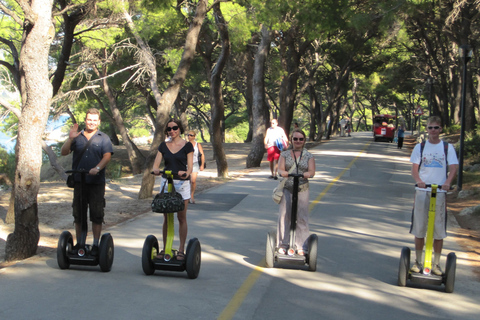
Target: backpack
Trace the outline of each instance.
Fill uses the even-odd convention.
[[[442,140],[444,146],[444,150],[446,165],[446,175],[448,178],[448,148],[449,144],[446,142]],[[427,141],[422,141],[420,144],[420,161],[418,170],[419,170],[423,160],[423,152],[426,142]]]

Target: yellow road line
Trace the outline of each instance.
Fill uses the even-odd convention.
[[[265,266],[265,257],[254,269],[240,287],[232,298],[229,303],[224,309],[217,319],[218,320],[228,320],[233,318],[235,314],[242,304],[245,298],[262,273],[263,273],[263,266]],[[323,197],[338,180],[344,175],[346,171],[350,169],[363,152],[367,149],[371,142],[368,142],[364,147],[358,154],[349,164],[319,195],[309,206],[309,211],[310,213],[313,209],[320,201]]]
[[[229,303],[224,309],[217,319],[220,320],[225,320],[232,319],[235,314],[243,302],[245,298],[262,273],[263,273],[263,267],[259,267],[265,265],[265,259],[262,259],[258,267],[257,265],[237,291]]]
[[[371,143],[372,142],[368,142],[364,147],[357,155],[349,164],[346,168],[344,168],[340,174],[332,180],[324,190],[319,194],[315,200],[313,200],[309,206],[309,211],[310,213],[313,209],[320,201],[323,197],[338,180],[344,175],[347,170],[349,170],[361,155],[368,147]]]

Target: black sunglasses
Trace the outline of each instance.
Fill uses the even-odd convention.
[[[188,136],[196,137],[195,136],[194,134],[188,134]]]
[[[299,138],[295,137],[294,136],[293,141],[304,141],[304,138]]]
[[[427,128],[431,130],[432,129],[436,129],[437,130],[441,127],[439,126],[428,126]]]
[[[166,130],[168,132],[172,130],[176,130],[175,131],[179,129],[179,127],[178,126],[175,126],[171,127],[167,127]]]

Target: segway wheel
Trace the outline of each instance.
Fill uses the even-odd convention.
[[[155,270],[153,260],[156,255],[157,255],[158,251],[158,242],[157,238],[153,235],[148,235],[146,239],[145,240],[142,252],[142,266],[143,270],[146,275],[151,275],[153,274]]]
[[[447,255],[446,265],[445,278],[445,292],[447,293],[451,293],[455,290],[454,289],[456,270],[456,257],[455,253],[452,252]]]
[[[99,249],[99,264],[102,272],[109,272],[111,269],[113,263],[114,257],[114,247],[113,238],[109,233],[105,233],[107,234],[102,235],[100,242]]]
[[[316,234],[311,234],[308,239],[308,261],[307,259],[308,265],[308,270],[313,272],[316,271],[317,263],[317,254],[318,242],[318,238]]]
[[[60,269],[68,269],[70,266],[69,257],[68,259],[67,253],[72,250],[73,246],[73,239],[71,233],[68,231],[63,231],[60,236],[58,241],[57,250],[57,262]]]
[[[199,273],[201,264],[201,248],[200,243],[197,238],[194,238],[189,240],[186,251],[185,264],[186,262],[186,270],[187,274],[190,279],[196,279]]]
[[[410,265],[410,248],[406,247],[403,247],[401,253],[399,265],[398,278],[397,284],[402,287],[406,286]]]
[[[272,231],[267,234],[266,251],[266,265],[269,269],[274,267],[275,259],[276,236],[276,231]]]

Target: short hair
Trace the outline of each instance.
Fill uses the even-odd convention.
[[[91,108],[87,110],[86,115],[87,116],[89,114],[95,114],[99,116],[100,119],[100,111],[98,109],[94,108]]]
[[[167,123],[165,126],[164,132],[167,136],[168,133],[167,128],[168,128],[168,124],[173,122],[174,123],[178,126],[180,130],[180,134],[183,134],[184,132],[184,128],[181,121],[179,119],[175,118],[171,118]]]
[[[190,130],[189,129],[188,134],[194,134],[192,135],[196,136],[196,132],[194,130]]]
[[[299,133],[303,136],[305,140],[304,140],[306,143],[306,133],[305,135],[304,131],[299,128],[296,128],[292,131],[290,139],[292,141],[294,133]]]
[[[432,116],[427,119],[427,124],[436,123],[440,125],[441,127],[442,125],[441,117],[437,116]]]

